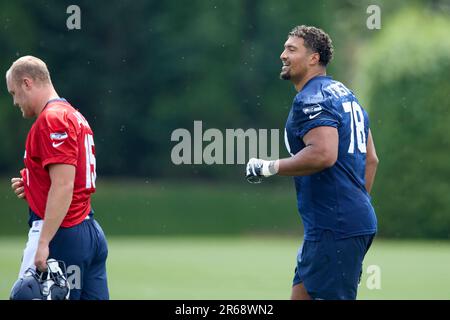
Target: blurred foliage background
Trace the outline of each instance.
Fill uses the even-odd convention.
[[[301,227],[295,206],[295,193],[291,179],[275,177],[262,186],[250,186],[243,179],[244,165],[173,165],[170,156],[175,142],[169,140],[174,129],[185,128],[192,132],[194,119],[203,121],[203,128],[278,128],[281,133],[295,92],[291,84],[277,79],[281,64],[279,58],[288,32],[298,24],[319,26],[331,35],[335,48],[335,57],[327,72],[351,88],[369,113],[380,164],[372,196],[379,220],[379,235],[384,237],[429,238],[449,239],[450,235],[450,150],[449,146],[450,68],[450,3],[443,0],[380,1],[332,0],[275,2],[270,0],[116,1],[30,1],[0,1],[0,70],[6,71],[16,58],[29,54],[42,58],[48,64],[56,90],[83,113],[94,129],[97,155],[98,191],[94,198],[94,207],[108,234],[172,234],[301,233]],[[9,178],[21,170],[25,136],[33,121],[24,121],[12,102],[4,85],[0,93],[0,173],[1,177],[0,235],[23,233],[26,228],[26,204],[15,200],[9,189]],[[370,30],[366,27],[367,7],[376,3],[381,9],[381,30]],[[81,30],[68,30],[66,7],[75,3],[81,8]],[[280,156],[286,156],[282,135],[280,133]]]

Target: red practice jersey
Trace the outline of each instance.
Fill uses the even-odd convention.
[[[47,200],[51,182],[48,170],[48,166],[52,164],[68,164],[76,167],[73,197],[70,207],[61,225],[63,227],[72,227],[82,222],[91,210],[90,197],[91,193],[95,192],[96,166],[93,132],[85,118],[64,99],[55,99],[49,101],[29,131],[27,138],[24,158],[25,168],[21,172],[25,187],[25,196],[31,210],[44,220]]]

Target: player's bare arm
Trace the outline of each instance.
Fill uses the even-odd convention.
[[[39,270],[46,270],[46,263],[49,252],[49,244],[59,228],[70,206],[72,200],[75,176],[75,166],[64,164],[53,164],[48,167],[51,182],[51,186],[48,195],[46,206],[45,217],[35,258],[35,264]]]
[[[22,178],[18,178],[16,177],[11,179],[11,187],[13,191],[19,199],[23,199],[25,198],[24,183]]]
[[[336,128],[324,126],[322,127],[317,127],[311,130],[304,136],[303,140],[306,146],[300,151],[292,157],[278,160],[278,175],[289,176],[299,176],[310,175],[321,171],[334,165],[337,159],[338,153],[338,133]]]
[[[372,136],[370,130],[369,131],[368,137],[367,144],[366,167],[365,174],[366,185],[365,186],[368,193],[370,193],[373,185],[379,160],[377,156],[375,147]]]

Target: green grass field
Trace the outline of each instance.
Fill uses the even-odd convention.
[[[108,265],[111,299],[288,299],[296,254],[301,239],[277,237],[111,237],[109,241],[109,256]],[[362,279],[358,299],[450,299],[450,242],[390,241],[377,239],[366,258],[364,267],[366,272],[368,265],[378,265],[381,271],[381,288],[370,290],[365,286],[370,275],[364,271]],[[25,237],[0,237],[0,299],[8,299],[9,290],[17,274],[22,250],[25,243]]]

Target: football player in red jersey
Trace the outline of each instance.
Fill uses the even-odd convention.
[[[12,188],[18,198],[24,198],[28,203],[30,215],[30,229],[28,242],[24,252],[19,278],[23,277],[24,272],[31,267],[42,271],[46,270],[48,257],[64,261],[72,281],[70,299],[109,299],[105,264],[108,252],[106,239],[100,226],[93,218],[90,197],[95,190],[96,166],[93,132],[85,118],[64,99],[59,97],[53,86],[46,64],[36,57],[24,56],[15,61],[6,73],[7,88],[13,98],[14,104],[21,109],[24,118],[36,118],[27,136],[24,159],[25,167],[21,172],[21,177],[11,179]]]

